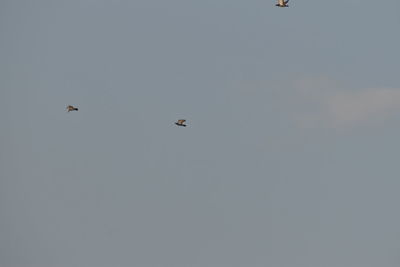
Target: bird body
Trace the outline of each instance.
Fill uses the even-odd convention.
[[[186,127],[187,125],[185,123],[186,120],[185,119],[181,119],[176,122],[174,123],[178,126]]]
[[[278,4],[277,2],[276,6],[281,7],[289,7],[288,2],[290,1],[288,0],[284,1],[286,0],[278,0]]]
[[[78,111],[78,108],[75,107],[71,105],[68,105],[66,108],[67,112],[74,111]]]

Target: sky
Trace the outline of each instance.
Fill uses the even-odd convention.
[[[400,2],[396,0],[379,2],[370,0],[301,1],[291,0],[288,8],[277,8],[273,0],[240,1],[236,0],[68,0],[0,0],[0,267],[141,267],[182,266],[205,267],[396,267],[400,265],[400,164],[400,71]],[[178,127],[173,123],[178,119],[186,119],[188,127]],[[65,112],[66,104],[80,108],[78,112]]]

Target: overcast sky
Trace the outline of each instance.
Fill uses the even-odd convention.
[[[400,1],[345,0],[325,1],[290,1],[290,8],[276,8],[274,0],[34,0],[0,0],[0,267],[150,267],[155,266],[232,267],[398,267],[400,263],[400,52]],[[173,123],[178,119],[187,119],[188,128],[178,127]],[[80,111],[67,113],[65,105],[75,105]]]

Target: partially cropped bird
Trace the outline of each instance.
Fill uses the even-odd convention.
[[[68,105],[66,108],[67,112],[74,111],[78,111],[78,108],[75,107],[71,105]]]
[[[176,122],[174,123],[178,126],[182,126],[185,127],[187,126],[185,123],[186,120],[185,119],[181,119]]]
[[[278,4],[277,2],[276,6],[281,7],[289,7],[288,2],[290,1],[288,0],[284,1],[286,0],[278,0]]]

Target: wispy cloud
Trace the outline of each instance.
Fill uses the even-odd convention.
[[[362,88],[326,77],[314,77],[302,78],[291,80],[279,79],[271,81],[254,81],[242,82],[229,94],[231,103],[236,108],[232,109],[238,111],[238,107],[245,107],[245,109],[240,109],[240,113],[235,114],[235,119],[242,118],[247,123],[257,124],[258,121],[270,121],[274,123],[275,118],[281,120],[292,119],[301,128],[333,128],[340,129],[356,127],[370,124],[379,123],[397,114],[400,115],[400,88]]]
[[[331,122],[336,125],[340,125],[352,123],[364,122],[370,120],[383,119],[395,112],[400,110],[400,89],[380,88],[376,88],[374,89],[369,89],[356,92],[339,92],[329,97],[326,106],[328,114],[331,118]]]
[[[336,82],[325,78],[302,80],[295,83],[296,88],[299,95],[298,99],[303,107],[301,112],[296,112],[295,119],[301,126],[308,127],[322,126],[336,128],[354,126],[365,123],[383,120],[400,111],[400,88],[373,88],[352,90],[340,85]]]

